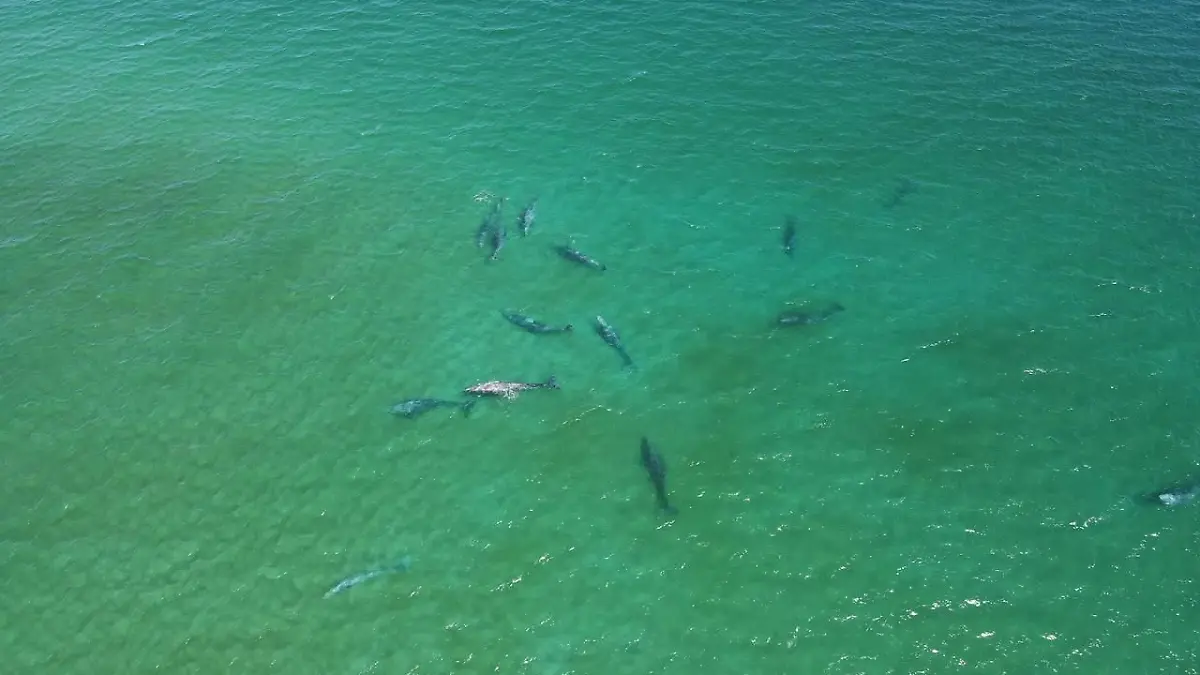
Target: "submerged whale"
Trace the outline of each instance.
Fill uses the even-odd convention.
[[[677,514],[677,509],[669,503],[666,482],[667,469],[665,461],[661,454],[654,450],[648,438],[643,436],[641,440],[641,446],[640,450],[641,462],[648,474],[655,492],[656,502],[660,510],[667,515],[673,515]]]
[[[1160,506],[1171,507],[1183,506],[1196,500],[1200,495],[1200,480],[1196,480],[1160,489],[1140,496],[1143,502]]]
[[[400,416],[410,419],[414,419],[419,416],[434,409],[446,407],[457,407],[463,411],[464,417],[469,415],[471,409],[477,401],[468,399],[464,401],[454,401],[432,398],[416,398],[403,401],[392,406],[389,410],[393,415]]]
[[[551,326],[535,319],[531,317],[510,311],[501,311],[502,316],[511,323],[531,333],[538,334],[565,333],[573,331],[573,325],[569,323],[561,326]]]

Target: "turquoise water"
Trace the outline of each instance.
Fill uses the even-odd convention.
[[[0,4],[0,592],[0,647],[8,673],[1053,673],[1197,673],[1197,510],[1145,509],[1130,496],[1196,474],[1199,341],[1200,32],[1190,3],[767,2],[125,3],[76,2]],[[483,379],[542,380],[553,373],[563,388],[404,421],[385,412],[403,397],[449,396]],[[508,245],[493,263],[474,244],[484,193],[507,197]],[[666,458],[676,519],[660,518],[637,451],[646,434]],[[776,331],[771,320],[789,306],[835,302],[848,309],[823,325]],[[501,308],[578,326],[571,336],[530,336],[503,322]],[[639,368],[629,372],[587,325],[599,313],[618,328]],[[408,557],[413,566],[324,599],[338,580]],[[610,267],[602,274],[564,263],[550,248],[569,240]],[[530,238],[515,236],[516,212],[536,195],[541,209]],[[782,254],[779,230],[790,213],[800,224],[795,258]]]

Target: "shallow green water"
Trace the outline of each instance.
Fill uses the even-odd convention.
[[[1102,3],[802,3],[725,2],[607,3],[9,3],[0,7],[0,380],[0,650],[10,673],[1152,673],[1197,673],[1197,511],[1144,509],[1131,496],[1196,473],[1197,429],[1199,38],[1188,4]],[[480,405],[469,419],[442,410],[413,421],[390,418],[387,407],[409,396],[448,396],[487,378],[541,380],[553,373],[563,388]],[[473,242],[484,193],[508,196],[509,245],[492,264]],[[660,519],[637,452],[643,434],[665,455],[677,519]],[[790,304],[835,302],[848,310],[821,326],[775,331],[771,320]],[[507,307],[578,327],[574,335],[542,337],[516,331],[497,314]],[[639,367],[630,372],[587,326],[598,313],[618,327]],[[413,567],[324,599],[337,580],[410,555]],[[603,275],[564,263],[550,248],[569,240],[610,267]],[[537,194],[541,210],[530,238],[514,236],[517,210]],[[800,223],[796,257],[781,253],[780,229],[789,213]]]

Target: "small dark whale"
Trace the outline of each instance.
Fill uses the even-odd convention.
[[[477,247],[482,248],[489,240],[493,232],[500,223],[500,217],[504,198],[499,198],[494,200],[488,214],[481,223],[477,231]]]
[[[817,324],[827,320],[846,309],[839,302],[820,310],[797,310],[784,312],[779,315],[776,322],[778,326],[805,326]]]
[[[556,252],[565,259],[600,271],[605,271],[607,266],[575,249],[570,245],[560,245],[555,247]]]
[[[531,317],[509,311],[502,311],[501,314],[511,323],[531,333],[538,334],[564,333],[573,331],[573,324],[566,324],[560,327],[554,327],[543,323]]]
[[[522,237],[528,236],[537,214],[537,209],[538,199],[536,196],[520,213],[518,219],[519,230]]]
[[[782,240],[783,249],[786,255],[790,257],[794,254],[796,239],[796,222],[794,217],[789,215],[786,219]]]
[[[635,364],[627,352],[619,335],[615,329],[609,324],[605,320],[602,316],[596,316],[596,320],[595,327],[597,332],[608,345],[618,352],[626,367],[633,368]]]
[[[477,247],[482,248],[488,240],[491,229],[491,224],[489,219],[485,218],[477,231]]]
[[[910,195],[916,192],[917,188],[917,184],[913,181],[907,178],[901,179],[889,198],[884,204],[884,208],[891,209],[897,207]]]
[[[410,419],[414,419],[419,416],[434,409],[445,407],[456,407],[462,409],[464,417],[468,416],[476,400],[454,401],[432,398],[417,398],[403,401],[392,406],[389,410],[393,415],[400,416]]]
[[[497,260],[500,250],[503,249],[507,240],[507,230],[503,223],[498,220],[491,229],[490,243],[491,247],[491,253],[489,259],[493,261]]]
[[[673,515],[677,514],[677,509],[669,503],[666,485],[666,478],[667,470],[665,462],[661,454],[655,451],[646,437],[641,438],[641,462],[648,474],[655,491],[657,505],[661,511],[668,515]]]
[[[1173,507],[1186,505],[1200,497],[1200,481],[1194,481],[1184,484],[1179,484],[1140,496],[1142,502],[1159,506]]]

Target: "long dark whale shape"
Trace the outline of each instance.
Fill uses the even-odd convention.
[[[648,439],[644,435],[641,439],[641,447],[640,452],[641,462],[648,474],[655,491],[657,505],[661,511],[668,515],[673,515],[677,513],[677,509],[669,503],[666,482],[667,467],[662,455],[653,449]]]
[[[782,240],[783,249],[786,255],[790,257],[793,256],[796,242],[796,221],[794,217],[789,215],[786,219]]]
[[[468,416],[472,408],[477,402],[476,400],[453,401],[433,398],[416,398],[403,401],[392,406],[389,410],[392,414],[410,419],[414,419],[419,416],[434,409],[445,407],[454,407],[459,408],[463,411],[464,417]]]
[[[846,309],[838,302],[828,307],[820,310],[807,310],[787,311],[780,314],[777,318],[776,323],[781,326],[806,326],[824,322]]]
[[[501,220],[497,219],[490,232],[489,242],[491,249],[489,260],[493,261],[497,260],[500,252],[506,245],[507,237],[507,229]]]
[[[595,327],[597,332],[607,344],[619,354],[627,368],[635,368],[635,364],[624,346],[621,338],[618,333],[603,317],[598,315],[596,319]]]
[[[538,197],[534,197],[531,201],[520,213],[518,217],[518,226],[522,237],[528,236],[537,215]]]
[[[538,334],[566,333],[573,331],[573,325],[569,323],[558,327],[551,326],[528,316],[509,311],[501,311],[502,316],[511,323],[531,333]]]
[[[906,198],[917,191],[917,184],[909,178],[902,178],[893,191],[890,197],[884,204],[884,208],[891,209],[901,205]]]
[[[607,266],[568,245],[556,245],[555,250],[562,258],[599,271],[605,271]]]
[[[482,248],[491,238],[492,233],[500,223],[500,216],[505,198],[497,198],[492,203],[490,210],[481,223],[477,231],[476,237],[477,241],[477,247]]]

